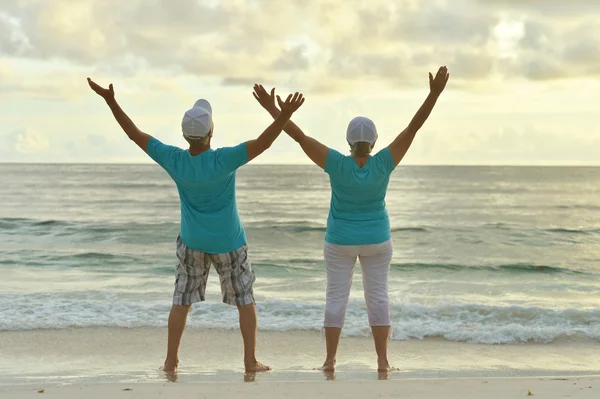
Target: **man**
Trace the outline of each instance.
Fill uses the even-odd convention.
[[[257,361],[255,354],[257,323],[253,286],[255,276],[247,256],[246,235],[238,213],[235,195],[235,173],[237,169],[262,153],[270,147],[292,115],[305,102],[302,94],[289,95],[283,104],[280,115],[273,122],[258,138],[235,146],[213,150],[210,145],[214,130],[211,105],[201,98],[185,113],[182,123],[183,136],[189,144],[188,150],[166,145],[140,130],[124,112],[116,101],[112,83],[107,90],[88,78],[89,87],[105,100],[117,121],[128,136],[133,141],[167,172],[177,185],[181,204],[181,223],[180,234],[177,240],[177,255],[179,262],[177,267],[174,297],[168,323],[168,346],[167,355],[163,368],[165,372],[174,373],[178,365],[178,351],[190,306],[194,302],[205,301],[205,290],[210,264],[214,265],[220,277],[223,302],[237,307],[239,312],[239,322],[244,344],[244,362],[246,372],[267,371],[271,368]]]

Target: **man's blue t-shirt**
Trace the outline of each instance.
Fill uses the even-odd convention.
[[[365,245],[383,243],[391,238],[390,223],[386,208],[385,200],[390,174],[395,168],[394,160],[387,147],[371,157],[361,169],[355,161],[352,156],[345,156],[334,150],[330,149],[326,160],[325,171],[329,175],[332,192],[331,202],[325,239],[328,243],[340,245]]]
[[[184,244],[189,248],[214,254],[231,252],[246,244],[246,235],[238,213],[235,191],[235,173],[238,168],[248,162],[248,152],[246,142],[234,147],[227,147],[214,150],[210,149],[194,157],[186,150],[164,144],[153,137],[148,143],[147,150],[148,155],[162,167],[176,183],[181,203],[181,216],[180,237]]]

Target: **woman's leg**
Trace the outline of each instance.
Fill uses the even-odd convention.
[[[389,270],[392,257],[393,249],[391,240],[381,244],[362,246],[359,256],[363,272],[363,278],[364,294],[367,305],[370,327],[371,325],[378,361],[378,371],[389,371],[390,368],[387,356],[387,352],[388,338],[390,334],[391,325],[389,308],[388,281]]]
[[[327,355],[326,359],[321,369],[325,371],[334,371],[339,340],[345,317],[352,281],[353,272],[357,257],[358,247],[352,246],[342,246],[325,243],[324,252],[327,274],[327,283],[326,304],[324,325],[326,341]]]

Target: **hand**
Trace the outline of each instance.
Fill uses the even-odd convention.
[[[255,83],[253,95],[255,99],[259,102],[261,106],[269,112],[276,111],[277,109],[275,103],[275,88],[273,88],[269,94],[262,85],[256,84]]]
[[[106,100],[113,99],[115,94],[114,93],[113,85],[111,84],[110,84],[108,89],[106,89],[100,86],[93,81],[88,77],[87,79],[89,85],[91,89]]]
[[[305,99],[301,93],[296,92],[294,95],[290,94],[285,101],[284,103],[278,94],[277,97],[276,95],[279,106],[281,110],[281,115],[282,115],[288,118],[303,104]]]
[[[439,69],[434,79],[431,73],[429,73],[430,92],[439,96],[444,89],[449,79],[449,74],[446,66],[439,67]]]

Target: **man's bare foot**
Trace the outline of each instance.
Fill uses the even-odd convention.
[[[325,372],[334,372],[335,370],[336,361],[335,359],[333,360],[326,360],[323,365],[319,368],[313,369],[316,370],[317,370]]]
[[[260,362],[256,361],[254,362],[245,364],[245,369],[246,373],[250,373],[263,372],[271,371],[272,367],[263,364]]]
[[[179,361],[178,360],[172,361],[168,359],[166,359],[162,369],[162,371],[169,373],[171,373],[176,372],[178,365]]]
[[[178,379],[178,375],[176,371],[164,371],[165,376],[168,381],[171,382],[176,382]]]

